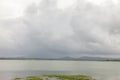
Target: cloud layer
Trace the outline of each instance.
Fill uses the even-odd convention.
[[[24,16],[16,19],[7,20],[3,21],[0,22],[0,55],[1,57],[6,56],[17,57],[21,56],[30,57],[59,57],[68,56],[79,57],[84,55],[95,56],[119,56],[120,54],[120,25],[119,20],[120,22],[120,15],[119,17],[120,12],[120,8],[119,4],[113,4],[112,0],[109,0],[109,3],[104,3],[105,5],[100,6],[87,1],[88,0],[79,0],[71,6],[67,8],[63,9],[58,8],[57,1],[58,0],[44,0],[38,5],[34,4],[34,3],[29,6],[26,10]]]

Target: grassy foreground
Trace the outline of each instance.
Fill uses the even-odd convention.
[[[16,78],[13,80],[96,80],[92,78],[92,77],[84,75],[62,75],[56,74],[58,75],[52,74],[48,75],[43,75],[39,77],[37,76],[29,76],[25,78]]]

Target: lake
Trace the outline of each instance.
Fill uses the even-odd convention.
[[[0,60],[0,80],[13,80],[13,78],[18,77],[31,76],[45,74],[82,74],[91,76],[96,79],[99,80],[120,80],[120,62],[112,62],[102,61],[104,62],[100,61],[64,61],[48,60]]]

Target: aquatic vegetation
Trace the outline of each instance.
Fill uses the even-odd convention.
[[[13,80],[23,80],[23,78],[16,78]]]
[[[84,75],[66,75],[54,74],[50,74],[48,75],[42,75],[41,77],[37,76],[29,76],[23,79],[24,78],[16,78],[13,80],[96,80],[94,79],[90,76]]]
[[[96,80],[92,78],[92,77],[84,75],[43,75],[49,77],[50,78],[54,78],[55,77],[59,80]]]
[[[44,80],[42,78],[34,76],[30,76],[25,79],[27,80]]]

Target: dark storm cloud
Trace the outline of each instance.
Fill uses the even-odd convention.
[[[119,45],[120,43],[119,38],[120,40],[120,25],[119,23],[120,19],[119,14],[119,10],[120,6],[116,5],[114,5],[111,3],[106,3],[106,6],[101,6],[93,4],[89,2],[83,1],[78,0],[74,5],[64,10],[57,8],[57,0],[44,0],[38,5],[34,4],[34,3],[29,6],[25,12],[24,16],[13,20],[8,20],[0,23],[0,50],[1,56],[18,56],[39,57],[54,57],[73,56],[78,57],[84,55],[93,55],[91,56],[98,55],[111,55],[115,54],[119,55],[120,49]]]

